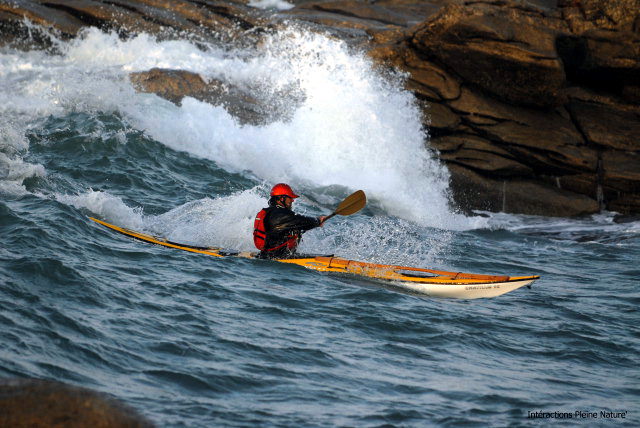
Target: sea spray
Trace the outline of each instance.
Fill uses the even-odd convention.
[[[286,10],[290,9],[294,7],[294,5],[286,1],[282,0],[253,0],[248,3],[249,6],[261,9],[269,9]]]
[[[144,110],[126,110],[127,117],[154,138],[178,150],[184,150],[213,160],[227,169],[238,171],[246,170],[269,182],[286,181],[304,190],[336,184],[346,185],[353,190],[363,187],[370,196],[379,200],[389,213],[421,224],[449,228],[467,227],[467,219],[450,213],[447,191],[448,174],[425,146],[426,135],[421,125],[419,111],[409,93],[400,89],[400,83],[384,78],[374,71],[370,62],[363,54],[352,53],[344,43],[319,35],[293,31],[273,36],[263,44],[263,52],[234,67],[243,70],[235,76],[234,85],[248,85],[259,81],[269,88],[296,87],[304,94],[304,100],[288,120],[277,121],[263,126],[241,126],[224,109],[191,99],[185,100],[181,107]],[[217,71],[229,77],[230,71],[222,68]]]
[[[31,177],[45,177],[46,171],[42,165],[25,162],[18,156],[10,156],[0,151],[0,193],[19,195],[27,193],[26,189],[23,184],[24,180]]]
[[[426,267],[436,265],[444,265],[453,236],[450,231],[420,226],[402,219],[383,216],[359,216],[355,218],[339,219],[325,225],[323,229],[316,229],[303,238],[302,250],[310,253],[329,254],[335,254],[346,258],[388,264],[420,266]]]
[[[85,193],[77,195],[65,195],[61,194],[55,195],[58,201],[78,208],[85,208],[98,217],[108,219],[120,226],[139,230],[143,228],[143,216],[141,207],[131,208],[124,203],[121,198],[110,194],[106,192],[91,190]]]
[[[194,200],[159,215],[144,214],[142,206],[128,207],[121,198],[105,192],[92,190],[76,195],[56,194],[56,199],[120,226],[150,234],[176,242],[203,247],[213,247],[244,251],[255,251],[251,234],[255,213],[267,203],[268,187],[261,185],[244,191],[236,192],[230,195]],[[343,257],[381,263],[410,264],[416,266],[426,266],[434,264],[443,264],[452,238],[451,232],[439,229],[425,228],[401,219],[357,214],[348,218],[336,217],[320,228],[305,233],[300,246],[300,253],[327,254],[338,254]],[[312,201],[302,197],[296,201],[296,211],[305,215],[317,216],[323,213]]]
[[[450,212],[448,191],[448,171],[434,158],[435,154],[426,145],[427,135],[421,125],[420,112],[411,94],[401,88],[401,77],[381,76],[363,53],[352,51],[342,42],[321,35],[298,30],[287,30],[268,36],[258,51],[244,49],[226,50],[213,46],[201,49],[186,41],[159,41],[145,34],[121,41],[115,34],[89,29],[79,38],[59,46],[61,55],[50,55],[43,52],[30,53],[23,59],[18,52],[4,52],[11,65],[0,72],[6,77],[0,89],[9,101],[5,109],[17,113],[25,127],[33,126],[39,118],[79,111],[96,114],[117,114],[131,126],[173,149],[211,160],[224,169],[270,183],[287,180],[297,189],[313,198],[328,187],[338,185],[350,190],[362,189],[387,213],[422,225],[446,229],[476,228],[484,219],[469,218]],[[128,78],[128,72],[144,70],[152,67],[177,68],[199,73],[206,79],[221,79],[239,87],[250,87],[270,100],[292,110],[289,115],[262,126],[241,125],[225,108],[186,98],[179,107],[152,94],[136,94]]]
[[[226,197],[209,198],[193,201],[169,211],[156,217],[146,219],[145,224],[147,229],[154,233],[161,234],[171,240],[198,246],[211,246],[244,251],[255,250],[251,234],[255,214],[265,203],[264,197],[261,193],[261,186],[244,191],[235,193]]]

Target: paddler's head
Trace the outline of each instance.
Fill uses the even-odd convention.
[[[288,184],[284,183],[277,183],[271,190],[269,204],[272,206],[279,206],[290,209],[294,199],[298,198],[300,195],[295,194],[292,189]]]

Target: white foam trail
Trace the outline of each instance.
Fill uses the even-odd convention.
[[[265,199],[261,192],[261,188],[254,188],[229,196],[212,199],[207,198],[190,202],[156,217],[149,217],[145,219],[145,226],[147,230],[165,237],[171,240],[192,245],[210,247],[222,247],[227,249],[248,251],[255,250],[252,239],[253,224],[255,215],[265,204]]]
[[[121,198],[102,191],[89,191],[76,195],[55,194],[56,200],[80,209],[86,209],[93,215],[116,225],[159,236],[167,239],[185,244],[208,247],[220,247],[239,250],[255,250],[252,239],[253,221],[256,213],[265,205],[264,188],[259,186],[233,195],[211,199],[207,198],[190,202],[157,216],[144,215],[141,207],[129,207]]]
[[[124,227],[139,230],[143,228],[144,222],[141,208],[130,208],[121,199],[106,192],[91,190],[85,193],[77,195],[70,195],[56,194],[55,196],[58,201],[78,208],[83,208],[87,209],[99,217],[105,219],[118,225]]]
[[[320,35],[294,30],[285,31],[268,37],[258,51],[210,49],[202,50],[186,41],[158,41],[145,34],[125,41],[115,35],[89,29],[82,38],[60,45],[63,55],[53,56],[41,52],[19,53],[2,53],[0,95],[8,101],[0,112],[9,112],[24,124],[49,115],[59,115],[74,111],[119,113],[134,127],[172,148],[212,160],[229,171],[244,172],[270,183],[288,181],[299,191],[312,196],[328,186],[338,185],[351,190],[362,189],[388,213],[423,225],[447,229],[467,229],[481,226],[486,220],[453,214],[449,208],[447,170],[438,162],[425,144],[427,137],[421,125],[420,112],[411,94],[403,89],[399,78],[382,77],[364,54],[352,51],[342,42]],[[264,126],[241,125],[224,109],[188,98],[178,107],[153,95],[135,93],[128,79],[128,73],[153,67],[182,69],[199,73],[206,78],[222,79],[240,87],[259,87],[268,98],[287,88],[303,95],[303,101],[295,106],[290,117]]]

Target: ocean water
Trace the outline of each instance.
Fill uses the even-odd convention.
[[[402,75],[379,74],[364,55],[333,39],[293,29],[272,35],[256,50],[195,46],[186,41],[158,41],[146,34],[126,41],[91,28],[78,41],[58,42],[55,52],[0,50],[0,274],[0,378],[27,377],[57,380],[106,392],[136,408],[159,426],[192,427],[229,426],[538,426],[537,412],[551,412],[552,420],[575,424],[637,426],[640,421],[640,333],[638,329],[640,230],[639,221],[616,222],[615,212],[570,219],[479,213],[471,217],[459,213],[449,200],[448,173],[429,145],[414,98],[402,88]],[[542,275],[533,287],[491,299],[470,300],[434,299],[401,293],[377,282],[353,277],[327,275],[269,261],[214,258],[136,242],[89,221],[87,215],[187,244],[250,250],[253,216],[264,204],[271,184],[286,180],[302,195],[295,210],[308,215],[328,214],[350,192],[363,188],[370,199],[367,208],[354,216],[336,218],[305,235],[301,250],[369,261],[481,273]],[[247,125],[226,110],[187,97],[179,107],[151,94],[135,93],[127,74],[154,67],[186,69],[257,93],[277,111],[260,125]],[[601,412],[621,412],[616,419]]]

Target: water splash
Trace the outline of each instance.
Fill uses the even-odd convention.
[[[253,0],[248,3],[249,6],[261,9],[269,9],[286,10],[291,9],[296,6],[286,1],[282,0]]]
[[[139,230],[143,228],[144,223],[142,211],[141,207],[131,208],[126,205],[122,199],[106,192],[89,190],[90,191],[77,195],[71,195],[57,194],[55,196],[58,201],[75,207],[88,209],[94,215],[108,219],[120,226]]]
[[[264,190],[260,186],[228,196],[211,199],[207,198],[190,202],[159,216],[145,219],[145,227],[152,232],[165,236],[171,240],[198,246],[219,247],[244,251],[255,250],[252,239],[252,234],[254,217],[264,204],[264,196],[260,193]]]
[[[185,244],[204,247],[217,247],[245,251],[255,251],[251,232],[255,215],[266,203],[267,186],[262,185],[226,196],[194,200],[160,215],[145,215],[141,207],[130,208],[121,199],[106,192],[90,191],[77,195],[55,195],[58,201],[74,206],[115,224]],[[452,233],[447,231],[421,227],[401,219],[382,216],[355,215],[347,219],[336,218],[330,221],[322,228],[315,229],[305,234],[300,247],[300,253],[327,254],[337,254],[343,257],[374,262],[404,264],[423,266],[441,262],[453,237]],[[317,215],[321,213],[312,201],[302,197],[297,203],[296,211],[308,215]]]
[[[3,107],[27,127],[39,118],[76,111],[118,114],[134,127],[171,148],[214,161],[220,167],[268,182],[288,181],[301,192],[318,197],[329,186],[340,186],[349,190],[363,189],[386,213],[425,226],[454,230],[479,227],[485,220],[454,214],[449,207],[448,172],[437,160],[427,144],[428,137],[421,123],[421,114],[412,95],[402,89],[402,76],[381,76],[364,53],[351,51],[343,42],[322,35],[291,29],[267,36],[259,50],[224,50],[213,45],[204,50],[186,41],[159,41],[145,34],[122,41],[115,34],[89,29],[80,38],[59,45],[60,55],[32,52],[23,57],[17,52],[4,52],[0,73],[4,78],[0,92],[9,102]],[[292,110],[288,117],[262,126],[242,125],[223,108],[188,98],[179,107],[154,95],[136,93],[129,82],[128,72],[146,70],[153,67],[181,69],[199,73],[207,79],[220,79],[236,86],[257,88],[265,97]],[[295,106],[286,95],[288,90],[303,95]]]

